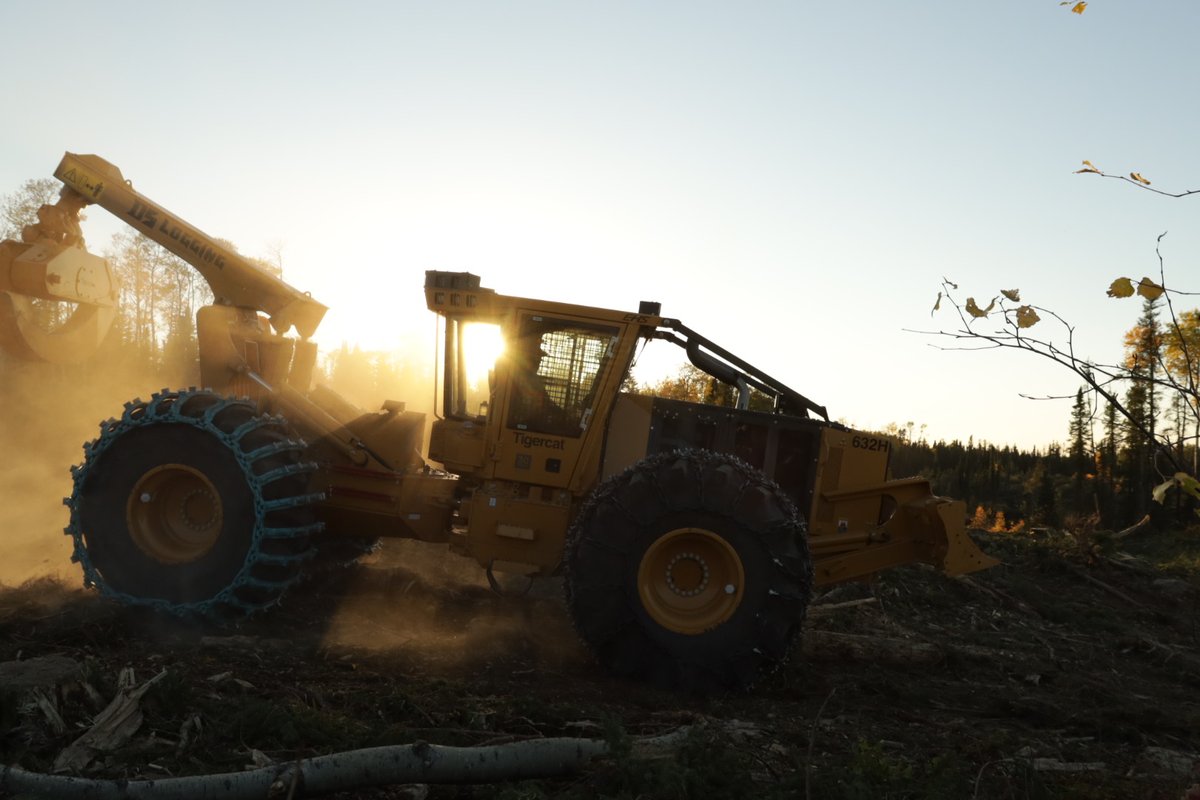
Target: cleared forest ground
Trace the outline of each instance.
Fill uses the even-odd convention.
[[[232,630],[192,626],[119,607],[50,578],[0,590],[0,661],[66,665],[69,674],[36,692],[7,679],[0,711],[4,763],[45,772],[117,693],[119,679],[137,686],[161,674],[140,700],[141,724],[115,751],[96,753],[78,773],[91,777],[137,779],[225,772],[363,747],[419,742],[470,747],[561,736],[608,739],[613,752],[572,777],[486,785],[410,785],[359,789],[338,796],[372,798],[798,797],[835,798],[1181,798],[1200,778],[1200,531],[1169,535],[1146,532],[1116,544],[1055,534],[978,535],[982,546],[1005,563],[964,581],[915,566],[894,570],[868,583],[836,588],[816,598],[801,646],[787,663],[748,693],[693,697],[614,680],[595,667],[574,633],[552,585],[522,600],[496,597],[469,570],[460,573],[407,547],[393,547],[317,590],[301,591],[273,613]],[[667,757],[643,758],[626,748],[630,738],[684,731]]]

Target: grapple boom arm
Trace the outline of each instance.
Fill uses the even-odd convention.
[[[205,279],[212,289],[217,303],[261,311],[269,316],[273,327],[281,335],[293,326],[304,339],[312,336],[328,308],[286,283],[134,190],[116,166],[97,156],[66,153],[53,175],[89,202],[99,205],[127,224],[192,265]]]

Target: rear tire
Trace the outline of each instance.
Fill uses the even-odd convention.
[[[646,459],[599,486],[573,524],[567,543],[567,603],[579,633],[604,666],[615,673],[665,686],[700,692],[745,687],[777,666],[786,656],[800,628],[811,592],[812,574],[804,522],[787,496],[760,472],[730,455],[696,450],[660,454]]]
[[[85,461],[74,469],[74,493],[67,499],[72,521],[66,532],[75,539],[75,559],[83,566],[85,583],[127,604],[149,606],[181,615],[246,615],[276,604],[287,588],[300,578],[304,563],[312,557],[310,539],[319,531],[312,505],[321,496],[307,494],[308,477],[316,466],[300,460],[306,444],[291,437],[283,419],[259,415],[253,403],[194,390],[156,393],[149,402],[130,402],[121,418],[102,424],[100,438],[85,446]]]

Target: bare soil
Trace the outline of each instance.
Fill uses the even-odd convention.
[[[223,772],[368,746],[417,742],[476,746],[554,736],[608,737],[616,753],[570,778],[495,785],[376,787],[338,795],[367,798],[803,797],[820,798],[1180,798],[1200,779],[1200,579],[1200,533],[1171,535],[1144,533],[1116,546],[1049,533],[985,537],[980,544],[1005,564],[965,580],[947,578],[928,568],[907,567],[817,597],[802,644],[788,662],[749,692],[699,698],[616,680],[599,670],[576,638],[552,583],[522,599],[496,596],[470,570],[461,573],[408,547],[391,547],[332,581],[303,587],[274,612],[231,629],[199,625],[125,609],[50,577],[0,590],[0,663],[61,655],[79,664],[80,673],[45,691],[41,707],[13,684],[0,691],[0,745],[5,763],[45,772],[117,691],[118,674],[129,669],[138,683],[166,671],[142,699],[143,722],[131,739],[82,770],[89,777],[136,779]],[[671,759],[638,760],[620,746],[626,739],[685,728],[691,730]],[[60,714],[66,729],[56,733],[47,704]]]

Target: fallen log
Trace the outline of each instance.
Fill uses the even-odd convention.
[[[969,574],[954,578],[957,582],[989,596],[997,600],[1001,603],[1022,613],[1041,618],[1042,614],[1027,603],[1020,599],[995,587],[989,586],[975,580]]]
[[[1151,610],[1148,606],[1134,599],[1120,590],[1098,579],[1079,568],[1069,565],[1067,569],[1076,575],[1109,593],[1130,605],[1147,611]]]
[[[1146,514],[1143,518],[1136,522],[1132,525],[1114,534],[1111,538],[1119,541],[1146,529],[1150,527],[1151,519],[1150,515]]]
[[[560,737],[481,747],[451,747],[418,742],[407,745],[377,747],[332,754],[242,772],[140,781],[89,779],[29,772],[18,767],[0,767],[0,796],[73,800],[261,800],[268,797],[312,797],[373,786],[420,783],[475,784],[565,776],[579,771],[593,759],[611,753],[608,741]],[[661,736],[631,740],[633,757],[652,757],[683,742],[692,728],[685,727]]]

